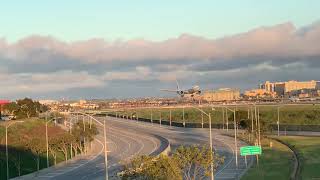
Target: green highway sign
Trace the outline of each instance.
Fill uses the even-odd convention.
[[[241,156],[254,155],[260,155],[262,152],[262,150],[260,146],[245,146],[240,148],[240,152]]]

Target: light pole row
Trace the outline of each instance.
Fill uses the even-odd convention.
[[[93,120],[100,125],[103,126],[104,130],[104,145],[105,161],[105,179],[108,180],[108,158],[107,143],[106,125],[106,121],[105,119],[103,123],[102,123],[93,117],[84,113],[78,112],[77,113],[77,114],[81,114],[81,115],[89,117],[91,120],[92,123],[92,119]]]

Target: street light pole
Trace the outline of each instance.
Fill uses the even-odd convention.
[[[225,121],[225,117],[224,108],[222,106],[221,110],[222,108],[222,112],[223,126],[223,131],[225,128],[225,123],[224,125]]]
[[[258,106],[258,134],[259,142],[259,146],[261,146],[261,136],[260,123],[260,109]]]
[[[212,139],[211,122],[211,115],[210,113],[208,114],[201,109],[196,107],[192,107],[195,109],[199,110],[199,111],[207,116],[208,116],[209,120],[209,141],[211,153],[210,152],[212,160],[211,165],[211,180],[214,180],[214,176],[213,171],[214,170],[213,165],[213,153],[212,155],[213,151]],[[215,110],[213,107],[212,110]]]
[[[169,119],[170,123],[170,128],[172,124],[172,116],[171,112],[172,113],[170,108],[170,113],[169,117],[170,115]]]
[[[104,122],[104,144],[105,158],[105,164],[106,172],[105,176],[106,180],[108,180],[108,161],[107,146],[106,131],[106,119]]]
[[[238,154],[237,139],[237,131],[236,127],[237,129],[236,120],[236,112],[234,109],[234,126],[235,132],[234,130],[235,138],[235,152],[236,156],[235,154],[236,158],[236,167],[238,170]]]
[[[151,108],[151,123],[153,123],[153,112]]]
[[[105,175],[105,179],[108,180],[108,158],[107,143],[106,128],[106,120],[104,120],[104,123],[102,123],[93,117],[83,113],[80,113],[84,116],[91,117],[92,119],[93,120],[100,125],[103,126],[104,130],[104,143],[105,159],[105,171],[106,169]]]
[[[201,123],[203,129],[204,123],[204,119],[202,111],[201,114],[202,122]]]
[[[210,138],[209,136],[210,142],[210,148],[211,154],[210,152],[211,158],[212,161],[211,162],[211,180],[214,180],[213,167],[213,159],[212,152],[213,154],[212,139],[212,132],[211,127],[212,129],[211,122],[211,115],[209,112],[209,132],[210,130],[209,134]]]
[[[183,125],[185,128],[185,115],[184,117],[185,113],[184,108],[183,106]]]
[[[5,129],[6,133],[6,166],[7,176],[7,180],[10,178],[9,175],[9,164],[8,149],[8,128],[15,123],[20,123],[24,121],[16,121],[14,122],[10,123],[12,124],[7,125]]]
[[[8,132],[7,134],[8,125],[6,128],[6,164],[7,176],[7,180],[9,179],[9,165],[8,160],[9,162],[8,157]]]
[[[235,153],[236,167],[238,170],[238,154],[237,139],[237,132],[236,117],[236,111],[235,109],[233,110],[227,107],[226,108],[225,106],[226,110],[231,110],[229,111],[233,112],[234,116],[233,114],[234,120],[234,135],[235,139],[234,137],[235,145]]]
[[[225,112],[226,112],[226,123],[227,133],[229,129],[229,122],[228,117],[228,113],[227,108]]]
[[[279,133],[280,125],[280,106],[278,106],[277,109],[277,114],[278,118],[277,121],[278,133],[277,133],[279,137],[280,135],[280,131]]]
[[[45,126],[46,130],[46,156],[47,160],[46,158],[47,164],[47,169],[49,166],[49,150],[48,135],[48,123],[53,120],[54,119],[52,119],[48,121],[47,118],[47,114],[46,112],[46,116],[45,119],[46,117],[46,122]]]

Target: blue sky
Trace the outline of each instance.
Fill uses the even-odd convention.
[[[83,40],[93,38],[103,38],[109,40],[113,40],[120,39],[124,40],[140,38],[157,41],[179,36],[183,33],[191,34],[211,38],[216,38],[247,31],[256,27],[273,25],[290,21],[299,28],[319,19],[319,13],[320,1],[316,0],[270,0],[266,1],[248,0],[226,0],[222,1],[206,0],[135,0],[119,0],[115,1],[103,0],[90,0],[85,1],[73,0],[53,0],[55,1],[33,0],[23,1],[19,0],[1,1],[0,12],[0,37],[6,38],[10,43],[30,35],[49,35],[65,41]]]

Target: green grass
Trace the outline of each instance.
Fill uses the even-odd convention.
[[[262,154],[259,158],[259,165],[258,167],[255,161],[254,164],[241,179],[244,180],[284,180],[289,179],[290,175],[291,172],[293,167],[292,162],[293,157],[292,153],[288,147],[276,141],[268,139],[264,139],[262,142],[263,149]],[[271,149],[270,144],[270,140],[273,144],[273,146]]]
[[[294,146],[294,148],[298,151],[302,158],[300,159],[301,161],[301,178],[305,180],[320,179],[320,137],[310,137],[292,136],[288,136],[286,137],[281,137],[280,139]]]
[[[280,108],[280,122],[283,126],[285,124],[304,125],[320,125],[320,105],[287,105]],[[146,118],[150,119],[152,114],[152,119],[160,119],[160,113],[162,120],[169,120],[170,109],[166,108],[146,108],[144,109],[135,109],[127,110],[124,112],[120,112],[121,114],[128,115],[135,113],[142,118]],[[268,123],[269,124],[276,124],[277,120],[277,106],[268,106],[260,106],[260,120]],[[184,112],[185,112],[184,118],[186,122],[196,122],[201,123],[202,119],[201,112],[193,108],[185,108]],[[211,113],[213,123],[222,123],[223,121],[222,109],[218,107],[213,111],[209,107],[203,108],[204,112]],[[183,108],[171,108],[172,116],[172,121],[179,122],[183,122]],[[243,115],[247,117],[248,108],[247,106],[237,106],[237,110],[243,111]],[[229,121],[232,121],[232,112],[228,110]],[[208,117],[204,115],[204,123],[208,123]],[[235,107],[231,107],[232,109]]]

